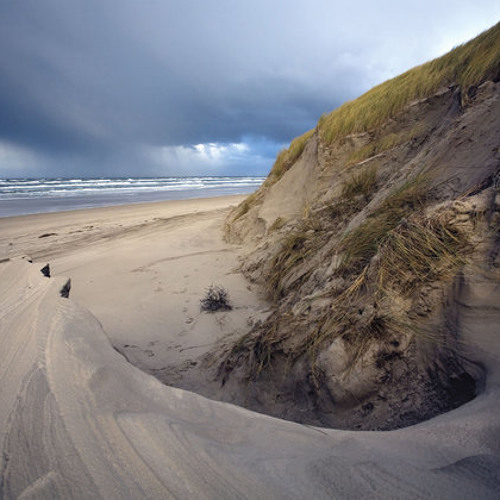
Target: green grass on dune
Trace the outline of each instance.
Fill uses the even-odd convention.
[[[456,84],[461,87],[463,96],[467,95],[469,88],[490,79],[497,80],[500,76],[500,22],[471,41],[457,47],[445,55],[408,71],[397,77],[375,87],[355,100],[347,102],[329,114],[322,117],[318,124],[322,139],[327,143],[331,143],[350,134],[368,131],[381,125],[413,101],[431,96],[442,87]]]
[[[347,102],[330,113],[322,116],[317,127],[322,141],[330,144],[348,135],[372,130],[381,125],[401,111],[413,101],[429,97],[436,93],[441,88],[457,84],[461,89],[463,102],[467,101],[467,93],[470,88],[488,80],[497,80],[500,76],[500,22],[469,42],[457,47],[445,55],[410,70],[375,87],[355,100]],[[307,142],[315,132],[315,128],[292,140],[290,146],[279,153],[268,177],[265,185],[270,186],[279,180],[301,155]],[[369,144],[365,150],[356,153],[359,157],[352,157],[349,163],[354,163],[393,146],[402,139],[391,137],[394,143]]]

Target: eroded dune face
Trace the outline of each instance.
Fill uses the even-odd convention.
[[[67,279],[45,277],[37,265],[22,259],[0,262],[0,437],[0,497],[5,498],[212,498],[265,497],[282,498],[374,496],[444,497],[471,496],[497,498],[500,490],[500,430],[497,417],[500,410],[499,386],[500,336],[493,328],[498,314],[498,286],[484,281],[463,283],[457,313],[463,328],[471,333],[471,348],[488,373],[483,393],[465,406],[422,424],[397,431],[364,433],[313,428],[283,421],[166,386],[129,364],[110,344],[98,321],[87,311],[59,293]]]
[[[241,268],[248,278],[266,287],[276,306],[273,314],[221,357],[218,372],[226,398],[257,410],[305,423],[348,429],[389,430],[415,424],[467,402],[482,390],[485,372],[469,350],[471,339],[459,313],[463,290],[473,283],[478,294],[485,279],[489,287],[499,283],[500,159],[497,134],[500,127],[500,83],[487,80],[465,95],[457,84],[440,89],[437,93],[411,103],[376,128],[328,141],[320,121],[317,128],[301,138],[303,151],[278,174],[272,175],[257,193],[233,211],[228,220],[228,239],[247,245],[247,255]],[[499,331],[491,322],[492,333]]]

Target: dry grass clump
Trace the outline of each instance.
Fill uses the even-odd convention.
[[[454,49],[444,56],[412,69],[397,77],[375,87],[357,99],[346,103],[328,115],[322,117],[319,122],[319,129],[324,142],[331,143],[350,134],[368,131],[381,125],[413,101],[431,96],[441,88],[454,84],[461,86],[463,96],[467,95],[468,89],[489,79],[496,79],[500,73],[500,22],[471,41]]]
[[[404,217],[416,210],[422,208],[426,200],[428,183],[426,176],[418,175],[406,182],[400,187],[393,190],[378,209],[368,217],[366,221],[356,228],[345,235],[341,241],[339,249],[343,254],[343,258],[340,270],[350,273],[354,270],[361,270],[377,252],[380,245],[390,231],[396,227]]]
[[[279,331],[281,317],[276,313],[271,320],[259,326],[251,332],[245,335],[237,342],[232,347],[229,353],[219,367],[218,376],[222,381],[223,386],[226,381],[228,376],[236,367],[241,361],[241,357],[248,359],[248,379],[255,382],[259,377],[263,370],[272,365],[272,360],[281,349],[280,346],[288,336]]]
[[[279,335],[278,329],[279,323],[279,318],[276,318],[274,322],[270,324],[270,327],[260,332],[254,340],[252,344],[252,363],[250,369],[250,377],[257,380],[262,370],[271,365],[273,355],[275,355],[277,350],[277,346],[283,341],[283,337]]]
[[[322,217],[315,213],[310,213],[307,206],[304,211],[303,217],[298,225],[285,236],[279,243],[278,249],[269,262],[269,270],[266,277],[266,285],[269,295],[272,300],[277,301],[282,297],[284,284],[295,268],[311,255],[314,255],[324,242],[325,230]],[[271,225],[270,230],[275,230],[284,226],[286,222],[283,219],[279,218]],[[303,272],[301,278],[306,277]]]
[[[268,276],[267,285],[270,296],[276,301],[281,298],[283,291],[283,284],[294,268],[306,259],[313,251],[318,249],[324,242],[324,220],[316,214],[311,214],[306,206],[300,226],[282,240],[279,249],[271,260],[269,268],[271,271]],[[359,210],[369,201],[376,189],[377,170],[373,168],[366,168],[353,176],[345,182],[342,192],[338,200],[327,209],[329,215],[332,219],[340,215],[347,217]],[[279,217],[271,226],[269,230],[274,230],[282,226],[283,222]]]
[[[229,295],[226,289],[220,285],[216,285],[212,284],[207,289],[204,298],[200,300],[201,310],[207,312],[216,312],[222,310],[231,310],[232,308],[229,299]]]
[[[386,198],[380,208],[376,211],[376,215],[387,213],[391,214],[391,217],[399,215],[403,216],[412,211],[422,209],[427,201],[429,185],[429,177],[424,174],[419,174],[405,182],[400,186],[394,189]]]
[[[377,171],[376,167],[369,167],[354,175],[344,183],[340,196],[332,203],[327,208],[329,214],[332,219],[340,217],[346,218],[362,209],[368,203],[375,192],[377,187]]]
[[[341,198],[348,199],[360,195],[367,199],[374,193],[376,187],[377,171],[376,167],[370,167],[356,174],[344,184],[341,194]]]
[[[288,274],[298,263],[302,261],[311,253],[312,249],[306,245],[310,235],[304,231],[300,230],[290,234],[282,241],[280,249],[273,258],[270,266],[271,272],[268,278],[267,287],[273,299],[276,301],[281,297],[283,288],[283,280]]]
[[[388,234],[380,248],[379,275],[379,288],[383,290],[389,288],[396,288],[404,294],[409,295],[420,285],[442,279],[465,263],[465,257],[470,249],[470,244],[464,232],[451,222],[450,217],[444,214],[430,218],[426,218],[420,215],[413,217],[402,223]]]
[[[414,300],[425,285],[451,277],[466,263],[468,254],[472,249],[468,235],[453,222],[453,213],[444,212],[427,218],[420,212],[380,236],[378,248],[378,259],[364,266],[361,271],[351,268],[350,285],[341,293],[334,297],[331,305],[325,313],[317,329],[313,330],[303,345],[297,347],[299,353],[309,352],[311,358],[312,376],[316,381],[316,356],[324,342],[341,337],[351,349],[350,367],[354,366],[373,342],[382,340],[395,342],[404,333],[421,334],[419,328],[408,316]],[[410,305],[408,310],[395,309],[391,301],[386,297],[392,297],[391,290],[407,298]],[[370,246],[370,253],[375,252]],[[428,332],[421,333],[428,336]]]
[[[340,270],[349,273],[363,268],[377,252],[379,246],[390,230],[394,228],[397,223],[395,220],[387,219],[382,216],[370,218],[358,227],[347,234],[341,242],[340,249],[343,255]]]

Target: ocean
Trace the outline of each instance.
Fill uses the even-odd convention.
[[[122,178],[103,178],[83,179],[79,178],[35,179],[0,179],[0,217],[108,206],[136,203],[199,198],[252,193],[261,185],[265,178],[256,176],[238,177],[199,176],[195,177]]]

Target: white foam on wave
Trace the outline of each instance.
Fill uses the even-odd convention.
[[[17,179],[0,181],[0,199],[12,199],[58,197],[79,196],[102,194],[110,195],[117,194],[131,194],[135,192],[180,191],[185,190],[223,188],[257,188],[263,181],[265,177],[232,177],[200,176],[198,177],[127,178],[114,179],[109,178],[83,179],[79,178],[69,179]]]

